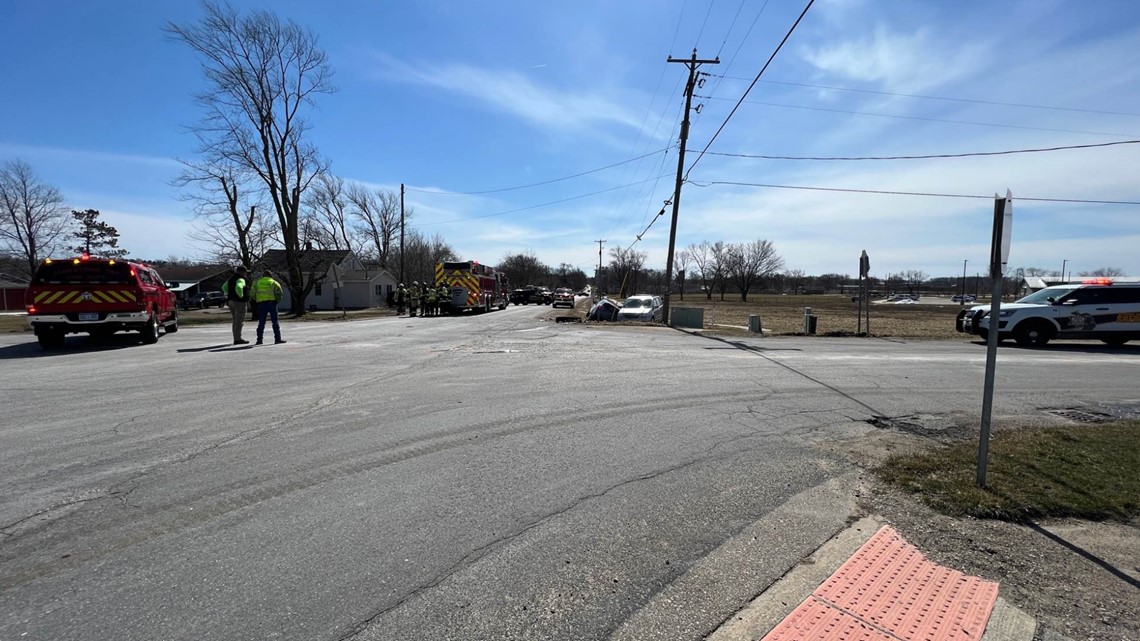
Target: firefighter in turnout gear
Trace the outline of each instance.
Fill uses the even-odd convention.
[[[426,280],[424,284],[419,290],[419,297],[420,313],[420,317],[426,316],[427,312],[427,293],[428,285]]]
[[[451,292],[450,286],[446,282],[442,282],[438,285],[437,292],[437,314],[441,315],[449,313]]]
[[[436,316],[438,311],[437,296],[437,291],[435,287],[430,285],[425,286],[426,299],[426,304],[424,312],[424,316]]]
[[[397,314],[402,316],[405,312],[405,308],[407,304],[408,293],[403,283],[399,283],[396,292]]]
[[[418,281],[413,281],[412,286],[408,289],[409,311],[409,316],[414,318],[417,314],[417,310],[421,293]]]

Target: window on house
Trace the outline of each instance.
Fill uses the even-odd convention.
[[[378,284],[374,286],[375,290],[375,294],[378,296],[382,296],[384,294],[383,287],[382,285]]]
[[[321,284],[316,284],[314,290],[314,295],[319,296],[323,295],[322,294],[322,288]]]

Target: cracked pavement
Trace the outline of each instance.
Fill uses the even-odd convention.
[[[290,344],[235,351],[201,350],[224,339],[229,326],[188,327],[150,346],[99,344],[73,336],[64,351],[43,354],[28,335],[0,336],[0,390],[18,398],[0,431],[5,447],[0,453],[0,598],[8,615],[0,623],[0,638],[47,639],[594,639],[625,630],[643,607],[724,543],[817,489],[860,472],[828,443],[872,437],[891,427],[866,421],[925,417],[934,439],[946,420],[970,425],[978,412],[984,349],[971,343],[814,339],[714,339],[661,328],[607,328],[540,321],[543,308],[515,307],[479,317],[286,324]],[[1140,354],[1068,350],[1002,350],[995,420],[1041,415],[1041,406],[1104,406],[1136,395],[1130,377]],[[763,549],[788,551],[757,559],[757,577],[776,576],[844,524],[847,513],[815,515],[810,527],[774,518]],[[714,630],[734,603],[706,592],[680,605],[691,634]],[[1070,374],[1057,378],[1046,365],[1063,365]]]

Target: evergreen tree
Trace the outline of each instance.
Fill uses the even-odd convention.
[[[100,211],[92,209],[88,209],[84,211],[71,211],[78,229],[72,233],[73,237],[82,243],[72,248],[76,252],[110,258],[122,258],[128,254],[128,250],[118,247],[119,232],[112,226],[103,221],[99,220]]]

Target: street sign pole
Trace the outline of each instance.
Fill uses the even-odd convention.
[[[991,432],[991,421],[999,329],[1000,309],[1004,271],[1004,266],[1008,260],[1012,222],[1012,196],[1008,189],[1006,198],[1000,198],[995,194],[993,229],[991,248],[990,270],[992,281],[992,299],[988,318],[987,349],[979,446],[977,464],[977,485],[985,489],[988,458],[988,444]]]
[[[860,314],[862,314],[864,309],[866,310],[866,333],[868,337],[871,334],[870,323],[870,306],[869,283],[869,272],[870,268],[869,257],[865,249],[863,250],[860,257],[860,264],[859,269],[862,294],[860,298]]]

